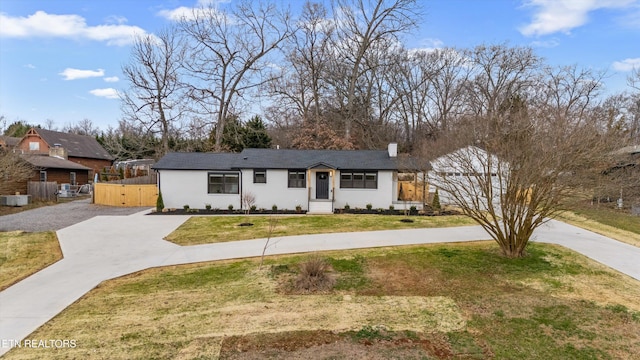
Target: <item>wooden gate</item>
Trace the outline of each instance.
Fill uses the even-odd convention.
[[[156,185],[128,185],[114,184],[96,183],[94,186],[94,204],[128,207],[143,207],[147,206],[151,207],[156,206],[156,202],[158,194],[158,190]]]

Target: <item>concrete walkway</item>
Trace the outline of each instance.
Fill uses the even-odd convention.
[[[10,350],[10,342],[24,339],[35,330],[103,281],[148,268],[206,261],[260,256],[265,243],[264,239],[191,246],[179,246],[161,239],[186,221],[189,216],[145,216],[146,211],[128,216],[99,216],[63,229],[56,232],[65,258],[24,280],[0,292],[0,356]],[[386,246],[481,240],[491,238],[480,226],[463,227],[428,229],[417,229],[294,236],[271,239],[267,255]],[[568,247],[640,281],[640,249],[564,223],[552,221],[534,233],[534,240],[558,244]]]

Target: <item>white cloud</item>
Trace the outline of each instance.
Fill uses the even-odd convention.
[[[113,77],[105,77],[104,80],[106,82],[118,82],[119,80],[120,79],[116,76],[111,76]]]
[[[443,48],[444,44],[444,42],[439,39],[431,38],[426,38],[421,41],[422,47],[422,49],[429,51],[432,51]]]
[[[109,99],[117,99],[119,98],[119,94],[117,90],[113,88],[103,88],[101,89],[94,89],[89,91],[89,93],[95,96],[99,97],[103,97]]]
[[[522,34],[526,36],[531,36],[546,35],[558,32],[569,33],[573,29],[581,26],[588,22],[590,12],[600,9],[605,9],[624,8],[632,5],[637,0],[526,0],[524,6],[535,8],[532,21],[529,25],[524,26],[519,29]]]
[[[55,38],[86,39],[105,42],[109,45],[124,46],[133,42],[135,35],[139,35],[147,33],[142,29],[136,26],[132,26],[119,24],[112,24],[93,26],[88,26],[84,18],[78,15],[71,14],[65,15],[49,14],[43,11],[38,11],[33,14],[26,17],[12,17],[4,13],[0,13],[0,21],[3,25],[0,29],[0,37],[25,38],[38,37]]]
[[[23,67],[31,69],[35,69],[36,67],[32,64],[28,63],[30,64],[27,64],[23,65]]]
[[[630,71],[636,68],[640,69],[640,58],[628,58],[621,61],[617,61],[613,63],[613,67],[616,71],[620,71],[625,72]]]
[[[120,25],[124,24],[129,20],[125,17],[114,15],[112,15],[105,18],[105,22],[109,24],[116,24]]]
[[[90,70],[83,70],[70,68],[66,68],[66,69],[58,74],[64,76],[64,80],[73,80],[86,78],[97,77],[104,77],[104,69]]]
[[[226,16],[223,12],[217,10],[217,4],[227,2],[229,1],[211,0],[198,0],[197,4],[193,7],[187,7],[183,6],[169,10],[161,10],[156,14],[158,15],[172,21],[191,20],[198,18],[209,16]]]
[[[560,42],[556,39],[549,39],[551,40],[539,41],[532,41],[530,45],[533,47],[544,48],[553,48],[559,46]]]

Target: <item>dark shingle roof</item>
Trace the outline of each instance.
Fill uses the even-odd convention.
[[[4,144],[8,147],[12,148],[17,146],[21,139],[21,138],[14,137],[8,136],[0,136],[0,145],[3,144]]]
[[[60,132],[36,128],[35,130],[40,136],[50,147],[54,147],[57,143],[67,150],[69,156],[74,157],[80,157],[98,159],[112,160],[114,159],[98,142],[94,137]]]
[[[47,156],[42,156],[35,155],[31,156],[25,156],[24,159],[31,164],[38,168],[53,168],[58,169],[79,170],[83,170],[87,171],[91,170],[90,168],[74,162],[59,158]]]
[[[240,154],[234,153],[186,153],[176,152],[174,153],[168,153],[152,166],[153,169],[162,170],[162,169],[171,170],[231,170],[232,166],[236,159]]]
[[[377,170],[398,170],[398,165],[395,158],[390,158],[386,150],[304,150],[282,149],[244,149],[240,154],[229,153],[168,153],[153,166],[154,169],[191,170],[223,170],[261,168],[276,169],[306,169],[319,166],[340,169]]]
[[[282,149],[244,149],[240,155],[240,160],[236,162],[235,167],[240,168],[257,168],[290,169],[295,168],[304,169],[322,166],[338,169],[384,170],[397,170],[397,165],[393,158],[390,158],[387,150],[304,150]]]

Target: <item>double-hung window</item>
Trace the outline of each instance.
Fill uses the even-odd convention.
[[[305,188],[306,186],[306,171],[304,170],[289,170],[288,175],[288,187],[291,188]]]
[[[239,194],[239,173],[223,173],[209,172],[208,175],[208,194]]]
[[[374,171],[366,171],[348,170],[346,171],[342,170],[340,177],[340,187],[343,188],[375,189],[377,189],[377,183],[378,173]]]

